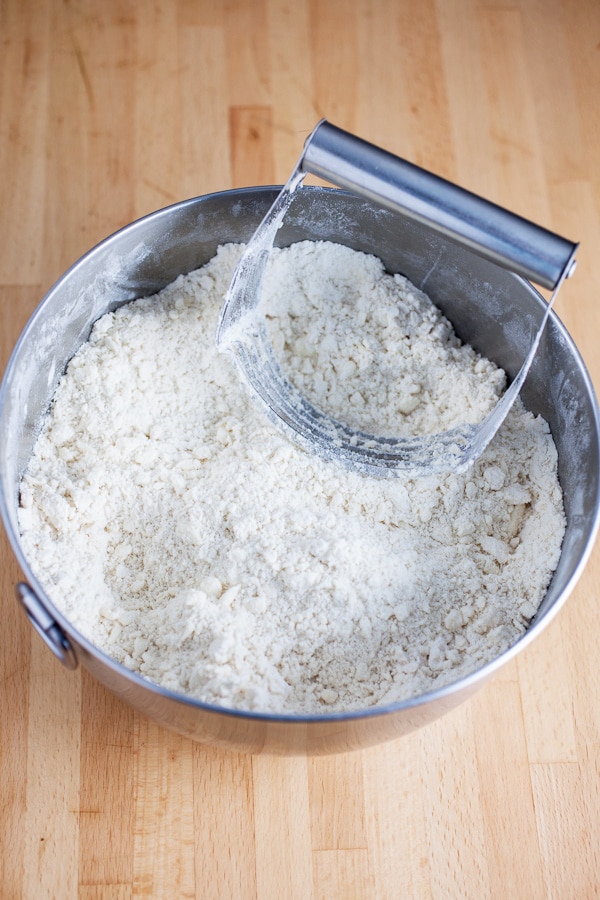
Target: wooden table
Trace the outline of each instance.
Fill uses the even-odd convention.
[[[284,181],[306,134],[321,116],[582,242],[578,271],[561,296],[558,311],[600,384],[600,6],[597,0],[387,0],[5,0],[0,6],[0,349],[3,365],[26,320],[55,279],[86,250],[119,227],[148,212],[183,198],[236,186]],[[33,632],[12,598],[18,570],[3,535],[1,544],[0,753],[1,768],[0,893],[2,898],[196,897],[207,898],[584,898],[600,896],[600,803],[599,558],[596,552],[565,608],[537,641],[465,705],[418,733],[376,749],[321,759],[252,757],[217,751],[166,732],[120,703],[83,671],[65,672]]]

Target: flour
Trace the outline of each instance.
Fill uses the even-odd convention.
[[[565,523],[554,448],[547,424],[517,404],[488,450],[467,474],[378,480],[338,468],[298,449],[272,427],[237,376],[229,358],[216,353],[214,338],[220,307],[242,248],[228,245],[203,268],[177,280],[158,295],[128,304],[102,317],[64,375],[22,483],[20,519],[25,553],[51,598],[86,637],[124,665],[162,686],[221,706],[266,712],[317,713],[359,709],[406,699],[458,679],[497,656],[517,640],[533,617],[558,561]],[[263,298],[273,342],[290,379],[317,405],[346,422],[378,432],[424,433],[479,419],[495,404],[504,382],[503,372],[461,344],[428,298],[400,276],[387,276],[379,260],[336,245],[304,242],[273,253]]]
[[[293,383],[315,406],[351,426],[380,435],[406,436],[438,433],[468,423],[477,423],[494,407],[504,387],[504,372],[458,340],[451,326],[425,294],[400,275],[387,276],[380,260],[339,245],[326,247],[309,241],[295,245],[292,271],[286,254],[276,254],[271,264],[271,272],[263,293],[262,310],[272,323],[271,340]]]

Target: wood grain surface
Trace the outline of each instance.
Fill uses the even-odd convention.
[[[581,242],[578,272],[559,299],[558,312],[575,339],[596,383],[600,384],[600,9],[598,0],[111,0],[0,0],[0,350],[2,367],[29,315],[58,276],[87,249],[132,219],[180,199],[236,186],[284,181],[308,132],[321,116]],[[414,735],[368,751],[317,759],[254,757],[216,751],[163,730],[115,699],[84,671],[64,671],[29,626],[12,597],[19,573],[2,532],[0,672],[0,898],[300,898],[587,898],[600,896],[600,794],[599,557],[596,551],[567,605],[538,640],[465,705]]]

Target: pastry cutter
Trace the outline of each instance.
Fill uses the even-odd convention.
[[[368,475],[429,475],[447,471],[464,472],[482,453],[501,426],[520,391],[532,363],[552,307],[562,282],[574,273],[577,244],[558,235],[329,123],[322,119],[308,137],[294,171],[245,248],[224,301],[217,330],[218,350],[230,352],[247,383],[253,388],[269,417],[281,431],[312,453]],[[263,275],[277,233],[299,187],[308,173],[429,227],[499,265],[553,292],[520,371],[487,416],[478,424],[465,424],[437,434],[406,436],[374,435],[349,426],[315,407],[289,382],[276,358],[268,336],[265,319],[259,308]]]

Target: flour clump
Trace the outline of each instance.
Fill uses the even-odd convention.
[[[131,302],[102,317],[63,375],[22,482],[20,520],[24,547],[34,571],[56,605],[87,638],[130,669],[163,686],[224,707],[270,712],[312,713],[353,710],[400,701],[456,680],[499,655],[522,635],[540,603],[559,558],[565,524],[554,443],[546,423],[517,403],[491,445],[467,473],[378,480],[325,462],[294,446],[271,425],[240,380],[227,355],[217,354],[214,337],[222,300],[243,248],[228,244],[204,267],[178,279],[155,296]],[[344,422],[377,433],[431,433],[480,419],[494,406],[504,386],[504,372],[460,342],[447,321],[423,293],[401,276],[389,276],[378,259],[331,243],[301,242],[271,255],[262,303],[275,349],[289,378],[314,404]]]

